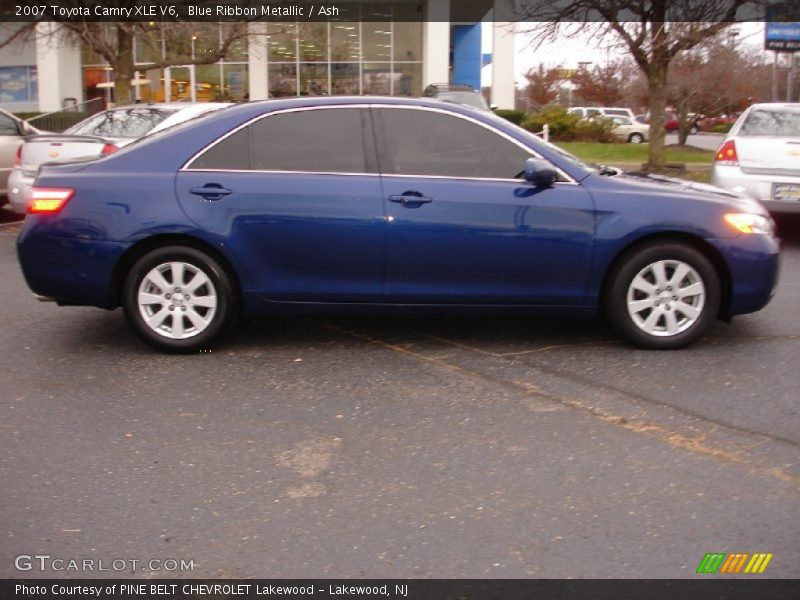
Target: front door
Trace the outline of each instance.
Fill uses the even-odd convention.
[[[566,177],[549,188],[536,188],[520,178],[526,159],[532,155],[531,151],[478,121],[437,110],[398,106],[375,109],[387,226],[387,244],[385,298],[388,302],[411,303],[577,305],[582,303],[591,266],[594,226],[593,204],[589,193]]]

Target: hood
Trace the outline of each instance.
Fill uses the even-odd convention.
[[[729,206],[740,211],[768,215],[768,211],[756,200],[744,194],[737,193],[708,184],[696,182],[676,177],[658,174],[637,173],[622,174],[607,178],[616,183],[638,191],[645,192],[655,199],[659,196],[666,196],[673,197],[678,194],[684,198],[707,202],[712,202]]]

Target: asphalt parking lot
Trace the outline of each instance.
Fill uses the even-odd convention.
[[[212,352],[190,356],[163,356],[142,345],[127,328],[121,313],[36,303],[23,282],[14,252],[14,226],[0,226],[0,354],[4,373],[0,388],[0,577],[83,576],[103,573],[17,571],[15,556],[43,554],[62,559],[192,560],[194,569],[169,572],[139,565],[135,574],[145,577],[690,577],[707,552],[773,552],[765,577],[800,577],[800,393],[800,218],[780,220],[784,244],[781,285],[772,303],[761,312],[714,325],[706,337],[689,349],[673,352],[643,352],[620,343],[602,322],[519,319],[394,319],[286,318],[247,323]]]

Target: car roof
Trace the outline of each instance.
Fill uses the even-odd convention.
[[[800,109],[800,103],[756,103],[749,108],[754,109],[793,109]]]

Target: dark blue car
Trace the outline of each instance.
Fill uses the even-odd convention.
[[[760,204],[711,188],[674,180],[629,176],[587,164],[492,114],[430,100],[333,96],[240,104],[141,140],[109,156],[88,162],[42,167],[17,246],[24,275],[34,293],[63,303],[111,308],[122,306],[133,329],[147,342],[166,351],[190,351],[206,347],[243,314],[249,317],[274,313],[436,307],[580,316],[604,314],[623,337],[644,348],[677,348],[697,339],[713,320],[758,310],[767,305],[776,283],[779,247],[770,218]]]

